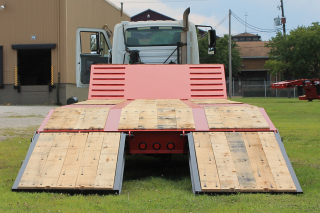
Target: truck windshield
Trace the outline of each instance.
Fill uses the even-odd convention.
[[[176,46],[178,41],[179,43],[182,30],[182,27],[174,27],[170,26],[162,27],[157,26],[159,27],[143,27],[129,28],[125,31],[125,35],[126,43],[128,47],[139,46]]]

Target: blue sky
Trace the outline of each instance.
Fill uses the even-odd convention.
[[[163,14],[181,21],[184,10],[189,7],[191,8],[190,17],[190,21],[196,24],[215,26],[228,15],[229,9],[241,19],[245,21],[245,16],[247,13],[247,23],[253,26],[261,29],[274,30],[274,18],[281,16],[281,11],[276,7],[280,6],[280,0],[196,0],[121,0],[109,0],[117,6],[120,7],[120,2],[123,2],[124,6],[124,11],[131,16],[135,15],[149,8]],[[284,4],[284,11],[287,21],[286,25],[287,33],[291,30],[303,25],[306,26],[310,26],[312,22],[320,21],[320,0],[283,0]],[[232,29],[231,32],[234,35],[245,32],[245,26],[232,17],[231,22]],[[261,32],[247,28],[247,33],[258,34],[262,37],[262,40],[266,41],[275,36],[275,32],[269,33]],[[221,36],[224,34],[228,34],[228,18],[222,25],[217,28],[217,35]],[[280,25],[280,29],[282,32],[282,28]]]

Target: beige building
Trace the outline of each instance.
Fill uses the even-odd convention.
[[[241,72],[241,80],[245,82],[246,81],[270,81],[270,74],[268,74],[268,70],[264,68],[265,63],[269,58],[268,54],[270,49],[264,46],[267,42],[261,40],[261,36],[248,33],[243,33],[233,36],[233,40],[237,42],[238,47],[236,48],[240,51],[242,59],[242,65],[240,70]]]
[[[81,100],[86,100],[88,93],[88,88],[76,88],[76,31],[78,27],[103,28],[106,24],[112,30],[117,23],[125,20],[129,21],[130,17],[125,13],[121,13],[121,9],[117,7],[109,1],[104,0],[0,0],[0,104],[8,103],[15,104],[54,104],[58,103],[65,104],[67,99],[73,96],[77,97]],[[80,41],[90,44],[90,37],[89,35],[87,41]]]

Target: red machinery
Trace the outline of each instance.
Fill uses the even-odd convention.
[[[305,95],[299,96],[299,100],[306,100],[311,101],[314,99],[319,99],[320,101],[320,80],[318,79],[300,79],[298,80],[291,80],[283,81],[276,83],[271,84],[271,88],[276,89],[281,89],[292,88],[296,86],[298,87],[298,94],[300,95],[302,92],[302,88],[304,89],[305,93]]]

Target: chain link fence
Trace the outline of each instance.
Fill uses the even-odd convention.
[[[233,80],[232,83],[232,96],[249,97],[284,97],[297,98],[302,95],[304,95],[304,91],[300,90],[298,95],[298,91],[297,87],[285,89],[272,89],[271,86],[272,83],[277,83],[274,81],[254,81],[256,80],[249,81]],[[228,79],[226,83],[227,85],[227,90],[229,96],[229,82]]]

